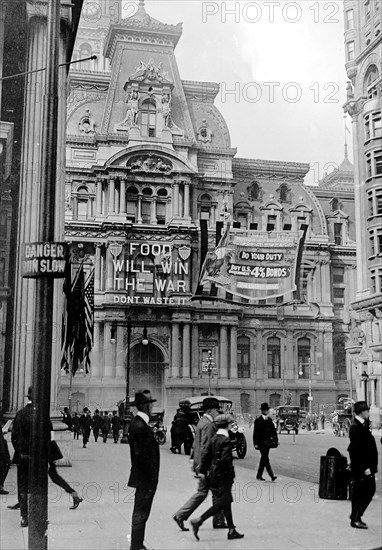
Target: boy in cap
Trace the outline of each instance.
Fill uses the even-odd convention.
[[[231,490],[235,475],[233,464],[232,448],[228,430],[234,419],[230,414],[219,414],[215,419],[215,423],[217,427],[217,431],[211,440],[206,453],[202,456],[198,474],[204,478],[209,472],[209,482],[213,497],[213,505],[197,519],[191,521],[193,532],[196,539],[199,540],[198,532],[200,527],[204,521],[218,512],[223,510],[228,526],[228,533],[227,538],[230,540],[243,538],[245,536],[236,531],[232,516],[231,504],[233,500]]]
[[[373,497],[376,489],[375,477],[378,467],[378,453],[375,440],[369,429],[369,407],[365,401],[359,401],[354,404],[354,412],[355,416],[349,430],[350,443],[348,447],[348,451],[350,456],[352,481],[353,487],[351,499],[351,527],[361,529],[367,529],[367,524],[363,522],[362,517]]]
[[[203,476],[199,477],[199,469],[202,458],[208,449],[208,446],[217,429],[214,419],[219,413],[219,401],[214,397],[206,397],[203,401],[203,406],[204,413],[197,424],[193,446],[193,469],[196,475],[199,479],[197,491],[172,517],[182,531],[190,530],[184,526],[184,521],[188,519],[190,516],[206,498],[210,489],[208,480]],[[213,517],[213,528],[227,528],[227,524],[224,521],[224,515],[220,512]]]

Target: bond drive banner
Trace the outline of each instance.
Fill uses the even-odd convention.
[[[283,296],[287,299],[292,299],[292,294],[297,288],[302,253],[307,227],[303,225],[299,231],[265,232],[250,230],[233,229],[230,220],[224,226],[220,240],[214,250],[207,251],[200,273],[199,285],[210,283],[232,295],[231,301],[245,299],[252,303],[269,298],[274,298]]]

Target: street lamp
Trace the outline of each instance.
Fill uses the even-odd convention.
[[[128,431],[131,417],[130,412],[129,392],[130,372],[130,358],[131,336],[131,332],[132,328],[131,323],[131,318],[128,318],[127,325],[127,340],[126,363],[126,380],[125,399],[124,416],[123,435],[120,442],[123,444],[128,444]]]
[[[207,363],[208,377],[208,395],[211,395],[211,377],[213,368],[212,365],[213,360],[212,355],[212,351],[210,350],[208,350],[206,362]]]
[[[308,397],[309,405],[309,413],[311,416],[312,412],[312,403],[313,399],[312,392],[312,374],[311,369],[314,364],[312,363],[311,362],[309,357],[308,362],[304,363],[300,363],[299,368],[300,366],[299,375],[299,376],[303,376],[305,367],[308,367],[309,381],[309,393]],[[315,373],[316,375],[320,375],[320,371],[318,367]]]

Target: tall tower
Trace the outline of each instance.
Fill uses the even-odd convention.
[[[356,374],[358,379],[357,392],[358,399],[366,399],[371,406],[371,415],[376,423],[379,419],[379,409],[382,403],[381,368],[382,278],[382,126],[381,118],[382,73],[382,3],[378,0],[369,0],[361,2],[357,0],[344,0],[346,68],[348,77],[347,100],[344,106],[345,112],[352,118],[354,154],[357,249],[357,294],[356,301],[352,303],[352,314],[351,341],[348,347],[351,361],[356,368]]]

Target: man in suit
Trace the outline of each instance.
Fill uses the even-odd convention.
[[[121,420],[116,411],[113,411],[113,416],[111,420],[112,431],[113,435],[114,443],[118,443],[120,430],[121,428]]]
[[[149,419],[152,412],[153,403],[157,400],[152,399],[150,390],[144,390],[135,394],[135,401],[130,404],[134,406],[139,410],[135,416],[131,421],[129,428],[128,437],[130,445],[131,463],[131,471],[128,486],[136,488],[134,506],[132,518],[131,543],[130,550],[147,550],[144,544],[144,540],[146,523],[149,517],[158,482],[160,461],[158,444],[149,425]]]
[[[351,514],[350,518],[352,527],[360,529],[367,529],[367,524],[363,522],[362,517],[373,497],[376,489],[375,478],[375,474],[378,468],[378,453],[375,439],[371,433],[369,427],[369,407],[365,401],[359,401],[354,404],[354,412],[355,416],[349,430],[350,443],[348,447],[351,464],[352,487],[351,506]]]
[[[204,414],[200,419],[196,427],[193,449],[193,469],[199,480],[197,491],[175,514],[173,518],[182,531],[190,531],[184,525],[184,521],[188,519],[190,516],[206,498],[210,489],[209,482],[205,476],[199,477],[199,470],[202,459],[208,452],[209,445],[217,430],[214,420],[219,413],[219,401],[214,397],[206,397],[203,401],[203,406]],[[224,513],[218,512],[213,518],[213,528],[226,528],[228,527],[224,520]]]
[[[277,479],[272,470],[269,459],[269,455],[270,447],[268,443],[271,437],[278,441],[276,429],[272,420],[269,416],[269,407],[267,403],[262,403],[260,408],[261,410],[261,414],[255,421],[253,435],[253,443],[256,449],[260,451],[261,455],[256,478],[259,480],[265,481],[263,477],[264,467],[267,471],[272,481]]]

